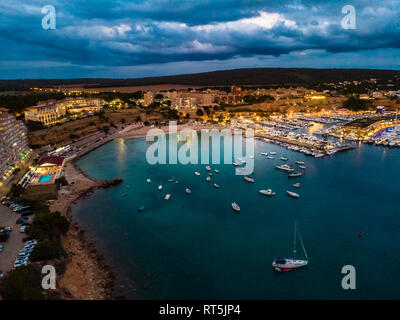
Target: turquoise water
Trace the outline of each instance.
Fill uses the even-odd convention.
[[[38,181],[39,183],[44,182],[49,182],[51,179],[52,175],[42,175],[39,179]]]
[[[218,190],[205,181],[206,174],[205,165],[148,165],[145,158],[147,143],[142,139],[128,140],[120,139],[107,144],[84,157],[77,163],[85,172],[97,179],[120,177],[124,179],[123,185],[97,191],[73,207],[72,215],[87,231],[88,238],[95,243],[117,273],[116,293],[135,299],[371,299],[400,299],[400,187],[400,150],[364,145],[354,150],[338,154],[330,158],[315,159],[277,146],[256,141],[254,184],[245,183],[242,176],[235,176],[233,165],[211,165],[222,172],[211,178],[222,187]],[[308,268],[286,273],[275,273],[270,265],[275,256],[291,256],[294,222],[296,218],[310,259]],[[305,161],[307,167],[306,176],[294,181],[273,167],[281,156],[287,156],[291,165],[297,160]],[[357,289],[344,291],[341,287],[341,270],[344,265],[353,265],[356,269]],[[298,200],[288,197],[285,193],[295,181],[301,182],[301,188],[296,191],[302,196]],[[275,197],[260,196],[257,190],[271,188],[277,193]],[[278,152],[275,160],[270,160],[259,153],[272,151]],[[231,208],[231,201],[237,201],[242,211],[236,215]],[[180,184],[169,183],[168,179],[173,176]],[[172,194],[170,201],[163,200],[166,193]],[[192,195],[185,194],[186,186],[192,189]],[[146,208],[141,214],[136,210],[142,205]],[[200,177],[194,176],[194,171],[202,172]],[[164,191],[156,190],[161,182]],[[363,237],[358,238],[358,231],[363,231]],[[146,183],[147,178],[153,179],[151,184]],[[297,257],[302,258],[300,246]]]

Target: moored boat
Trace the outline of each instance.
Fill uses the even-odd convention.
[[[249,177],[244,177],[244,180],[248,181],[246,182],[254,183],[254,179]]]
[[[301,177],[303,174],[300,172],[294,172],[296,173],[292,173],[288,174],[288,177],[291,178]]]
[[[216,172],[214,173],[219,173],[221,172],[217,169],[213,170]]]
[[[186,192],[187,194],[191,194],[191,190],[188,188],[186,188]]]
[[[233,210],[237,212],[240,212],[240,208],[238,204],[235,202],[234,201],[231,205]]]
[[[212,179],[208,176],[206,179],[207,182],[210,182],[211,180]]]
[[[149,185],[151,183],[151,179],[148,179],[146,180]]]
[[[171,196],[172,195],[168,194],[165,196],[165,200],[169,200]]]
[[[300,183],[297,183],[293,184],[293,187],[298,188],[300,188]]]
[[[274,194],[276,193],[271,190],[271,189],[268,189],[264,190],[259,190],[259,193],[263,195],[272,196],[276,195]]]
[[[196,171],[195,174],[196,176],[200,176],[200,173]]]
[[[210,166],[207,166],[205,167],[207,171],[210,171],[211,170]]]
[[[300,195],[294,192],[288,191],[287,190],[287,194],[292,197],[294,198],[298,198],[296,199],[300,198]]]
[[[158,187],[158,191],[159,189],[161,192],[162,188],[162,185],[159,185]]]
[[[275,168],[283,171],[290,172],[294,171],[294,168],[289,165],[285,164],[281,165],[275,165]]]
[[[214,186],[216,188],[220,188],[220,186],[219,185],[215,183]]]

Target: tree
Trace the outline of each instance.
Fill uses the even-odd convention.
[[[205,115],[204,114],[204,113],[202,109],[200,108],[199,107],[196,111],[196,115],[200,117]]]
[[[352,96],[351,96],[343,103],[343,107],[353,111],[357,111],[366,110],[368,109],[367,102],[364,100],[359,99],[358,97]]]

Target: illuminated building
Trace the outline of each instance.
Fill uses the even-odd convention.
[[[28,144],[27,133],[27,129],[22,121],[17,121],[16,118],[5,109],[0,108],[0,177],[1,181],[6,179],[12,172],[17,165],[25,160],[27,155],[31,152]]]

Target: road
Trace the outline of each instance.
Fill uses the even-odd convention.
[[[0,204],[0,226],[10,226],[12,229],[10,236],[6,242],[1,244],[5,245],[4,246],[3,250],[0,254],[0,272],[6,273],[12,269],[14,263],[17,256],[19,250],[23,248],[24,244],[22,240],[26,235],[25,233],[20,233],[19,231],[20,225],[16,225],[16,219],[20,217],[20,215],[14,212],[4,205]]]

